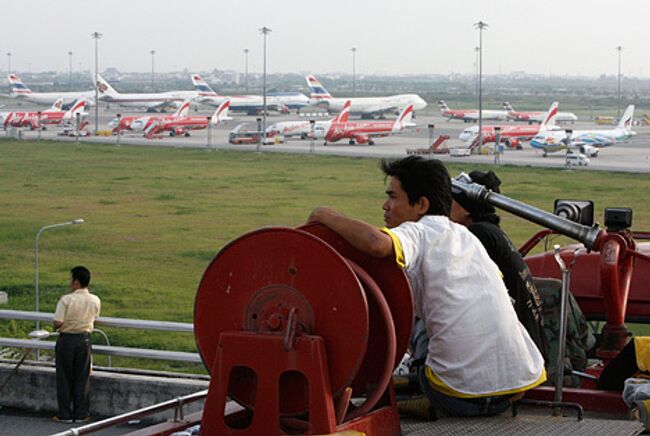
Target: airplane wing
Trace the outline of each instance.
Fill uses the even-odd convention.
[[[383,115],[387,113],[395,113],[400,109],[394,105],[375,105],[377,106],[372,106],[361,111],[352,110],[352,113],[358,114],[359,112],[365,116],[379,116]]]
[[[152,103],[145,104],[146,108],[149,110],[157,110],[161,112],[167,109],[174,110],[178,109],[181,103],[171,100],[167,101],[164,101]]]

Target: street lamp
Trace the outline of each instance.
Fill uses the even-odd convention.
[[[618,52],[618,102],[617,119],[620,120],[621,116],[621,53],[623,49],[623,47],[619,45],[615,48]]]
[[[151,56],[151,87],[152,93],[154,90],[154,62],[155,50],[151,50],[150,52]]]
[[[83,218],[79,218],[74,220],[62,223],[49,225],[44,226],[39,229],[36,235],[35,242],[35,293],[36,291],[35,300],[35,308],[36,312],[40,312],[40,302],[39,279],[39,274],[38,265],[39,267],[38,257],[39,237],[45,230],[71,225],[81,224],[85,222]],[[40,321],[36,321],[36,330],[40,330]]]
[[[352,47],[351,49],[352,55],[352,71],[353,91],[353,95],[356,95],[356,51],[357,51],[356,47]]]
[[[72,51],[68,51],[69,59],[69,85],[72,86],[72,57],[73,53]]]
[[[248,92],[248,57],[249,49],[245,48],[243,51],[245,55],[245,91]]]
[[[476,90],[476,96],[478,100],[479,90],[479,48],[477,45],[474,49],[476,54],[475,66],[475,70]]]
[[[99,106],[98,97],[98,85],[99,87],[98,78],[98,41],[102,36],[102,34],[98,32],[91,33],[91,38],[95,39],[95,134],[97,134],[98,128],[98,110]]]
[[[264,139],[266,136],[266,128],[267,106],[267,102],[266,79],[266,42],[267,36],[272,30],[266,27],[264,27],[258,30],[263,34],[263,122],[261,135]]]
[[[483,29],[487,28],[488,24],[482,21],[480,21],[476,23],[475,22],[474,27],[479,30],[479,79],[478,83],[479,93],[479,152],[482,148],[483,143],[482,126],[482,67],[482,35]]]
[[[8,64],[8,74],[11,74],[11,52],[7,52]]]

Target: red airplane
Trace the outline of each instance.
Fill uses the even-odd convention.
[[[478,122],[479,118],[479,111],[474,109],[470,110],[458,110],[450,109],[444,100],[439,100],[438,103],[441,111],[441,115],[448,118],[448,120],[457,119],[462,120],[467,123],[472,122]],[[508,110],[486,110],[484,109],[481,111],[483,120],[496,121],[507,121]]]
[[[145,129],[145,136],[150,139],[162,132],[169,131],[170,136],[174,136],[181,135],[190,136],[189,130],[196,130],[208,128],[208,117],[202,116],[186,116],[177,118],[170,120],[162,120],[158,119],[153,121],[151,125]],[[224,121],[232,119],[227,116],[230,104],[230,100],[226,100],[220,104],[216,111],[210,118],[209,124],[215,126]]]
[[[555,122],[558,111],[558,102],[553,102],[540,125],[517,126],[515,125],[486,125],[482,127],[483,144],[494,143],[496,139],[496,134],[495,130],[498,126],[500,130],[500,143],[503,143],[506,147],[511,148],[522,149],[521,141],[529,141],[542,130],[551,130],[555,127]],[[459,136],[460,139],[466,142],[474,141],[478,134],[478,126],[473,126],[463,130]]]
[[[45,110],[39,113],[38,111],[20,112],[8,112],[0,113],[0,126],[4,128],[12,127],[23,128],[27,127],[32,130],[42,128],[47,125],[58,125],[64,122],[71,122],[78,113],[82,113],[88,103],[84,100],[79,100],[67,111],[61,111],[62,99],[59,98],[50,109]]]
[[[171,120],[188,115],[190,107],[190,101],[186,99],[176,111],[176,112],[170,115],[153,115],[143,116],[139,115],[135,116],[124,116],[119,118],[115,118],[107,124],[112,130],[113,134],[124,131],[143,132],[155,122],[159,120]]]
[[[375,145],[373,138],[379,137],[383,137],[399,133],[406,128],[416,126],[411,121],[413,113],[413,105],[408,105],[401,113],[395,121],[385,120],[351,121],[347,120],[350,108],[350,101],[348,100],[340,114],[335,119],[330,122],[328,130],[315,128],[315,137],[325,138],[325,145],[329,142],[336,142],[342,139],[349,139],[349,144],[354,146],[354,143]]]

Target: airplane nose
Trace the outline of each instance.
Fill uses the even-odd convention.
[[[108,127],[112,129],[116,128],[118,126],[118,122],[117,118],[112,120],[108,123]],[[1,116],[0,119],[1,121]]]

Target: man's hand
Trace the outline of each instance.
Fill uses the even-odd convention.
[[[55,320],[53,322],[54,330],[57,331],[63,326],[63,322]]]

